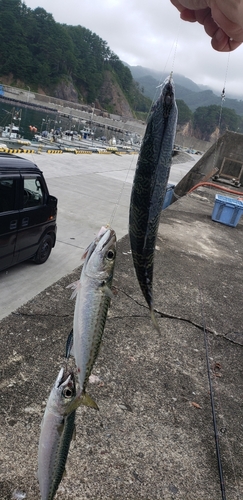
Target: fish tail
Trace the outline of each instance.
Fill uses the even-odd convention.
[[[84,405],[88,407],[93,408],[97,410],[99,410],[99,408],[95,401],[86,393],[85,394],[84,392],[80,394],[76,396],[76,397],[68,406],[65,413],[66,413],[66,415],[71,413],[76,410],[79,406]]]
[[[97,410],[99,410],[99,408],[95,401],[86,393],[83,393],[81,397],[82,399],[81,404],[85,405],[85,406],[93,408]]]
[[[154,311],[154,309],[151,305],[150,307],[150,313],[152,322],[154,326],[158,332],[159,333],[161,333],[160,330],[156,317]]]

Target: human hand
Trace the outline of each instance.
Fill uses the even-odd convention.
[[[191,22],[198,22],[203,25],[206,32],[212,39],[211,43],[213,48],[218,51],[225,52],[235,50],[243,41],[243,0],[171,0],[171,2],[180,12],[180,19]]]

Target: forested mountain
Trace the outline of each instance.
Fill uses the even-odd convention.
[[[222,102],[221,96],[217,96],[209,89],[203,90],[191,80],[181,75],[173,74],[176,91],[176,99],[178,107],[178,125],[184,125],[190,123],[190,131],[192,135],[202,140],[210,141],[211,135],[219,128],[221,134],[228,130],[243,133],[243,101],[227,98]],[[131,71],[134,79],[142,92],[153,100],[157,94],[157,88],[168,75],[168,73],[163,73],[138,66],[132,66],[127,65]]]
[[[175,73],[172,75],[176,85],[176,98],[184,100],[190,109],[193,111],[202,106],[221,105],[221,96],[217,96],[211,89],[203,89],[190,79]],[[152,100],[154,97],[156,87],[161,83],[168,74],[169,73],[163,73],[138,66],[128,66],[131,71],[133,78],[138,82],[140,89],[143,89],[144,94]],[[243,116],[243,100],[234,99],[226,96],[224,103],[224,107],[235,110],[237,114]]]
[[[33,10],[29,8],[20,0],[0,0],[0,77],[10,74],[14,75],[12,81],[16,86],[20,82],[36,91],[41,87],[46,92],[53,95],[60,81],[68,81],[73,84],[77,92],[77,98],[87,103],[98,102],[103,105],[102,100],[101,89],[108,71],[110,77],[124,95],[133,110],[147,112],[150,106],[150,100],[140,92],[134,80],[128,67],[124,65],[108,46],[106,41],[82,26],[70,26],[55,22],[53,16],[40,7]],[[110,101],[110,112],[114,111]]]
[[[117,56],[99,36],[82,26],[71,26],[55,22],[54,18],[42,8],[30,9],[20,0],[0,0],[0,82],[10,78],[12,85],[35,91],[43,91],[47,94],[76,102],[92,103],[106,111],[131,117],[135,116],[145,120],[155,96],[155,89],[167,75],[140,67],[130,67]],[[243,102],[227,98],[221,110],[221,98],[214,95],[211,90],[203,90],[191,80],[181,75],[173,74],[176,85],[176,96],[179,113],[178,124],[182,126],[190,123],[190,129],[198,138],[208,140],[220,123],[221,132],[228,130],[243,132],[243,109]],[[67,98],[66,88],[69,92]]]

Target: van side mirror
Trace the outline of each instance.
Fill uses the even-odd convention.
[[[58,202],[57,198],[51,195],[48,195],[47,203],[50,207],[55,208],[57,207],[57,200]]]

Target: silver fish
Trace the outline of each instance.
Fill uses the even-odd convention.
[[[80,389],[81,392],[77,396],[81,403],[90,406],[97,407],[96,403],[92,400],[86,392],[86,386],[99,351],[106,320],[108,310],[112,296],[111,288],[114,270],[116,254],[116,235],[113,229],[109,228],[102,233],[97,238],[94,243],[89,246],[86,258],[81,273],[80,279],[75,288],[76,300],[74,313],[73,330],[73,343],[71,352],[74,356],[76,364]],[[70,335],[68,341],[70,344]]]
[[[70,411],[70,406],[76,395],[76,391],[74,375],[72,371],[65,372],[62,367],[59,373],[48,399],[41,426],[38,453],[38,477],[41,496],[41,500],[53,500],[63,475],[71,441],[73,436],[75,425],[75,411]]]
[[[167,183],[169,176],[177,122],[177,109],[174,90],[174,84],[171,75],[163,82],[160,96],[153,106],[148,121],[137,163],[130,200],[129,225],[129,232],[133,261],[138,281],[143,294],[149,307],[153,323],[158,331],[159,329],[154,313],[153,294],[152,286],[153,284],[153,269],[155,245],[158,229],[160,215],[166,192]]]

